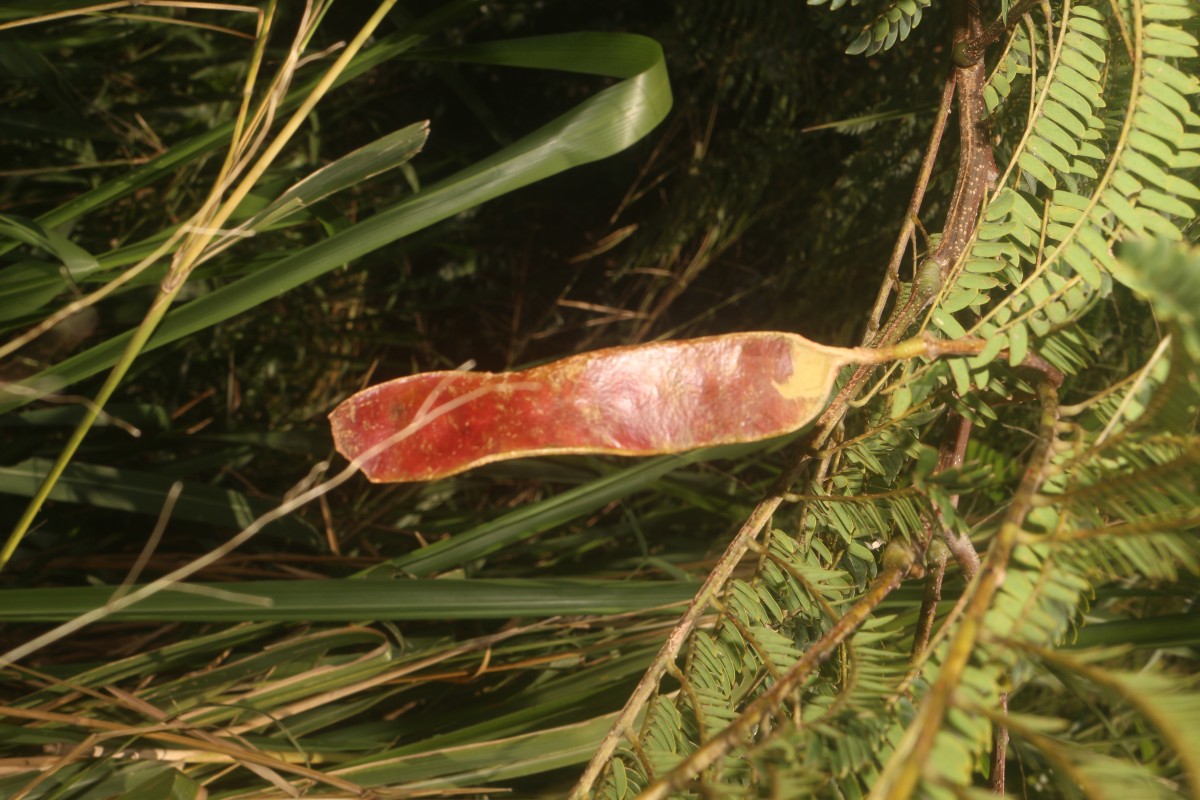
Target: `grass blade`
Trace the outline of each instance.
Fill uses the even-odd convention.
[[[267,581],[187,585],[189,592],[161,592],[109,616],[110,620],[218,622],[247,621],[287,621],[428,620],[507,619],[517,617],[540,618],[567,615],[627,613],[671,605],[689,600],[699,584],[681,581],[616,581],[565,579],[429,579],[395,580],[324,580]],[[107,585],[85,587],[0,590],[0,622],[47,622],[67,620],[103,605],[115,590]]]
[[[346,230],[212,292],[168,314],[142,350],[157,348],[230,318],[400,238],[497,197],[570,168],[610,156],[628,147],[663,120],[672,103],[662,49],[655,41],[636,35],[594,33],[544,37],[552,41],[529,57],[533,63],[557,63],[561,69],[570,69],[572,48],[591,53],[593,62],[606,47],[609,56],[607,74],[621,76],[638,65],[642,71],[601,92],[501,151]],[[66,386],[114,365],[134,334],[124,333],[45,370],[27,381],[27,386]],[[492,57],[514,63],[531,40],[490,44]],[[10,390],[0,395],[0,414],[26,404],[38,395]]]

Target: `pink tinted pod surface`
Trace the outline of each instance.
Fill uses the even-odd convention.
[[[715,445],[760,440],[796,430],[811,421],[823,408],[847,351],[818,345],[792,333],[755,332],[598,350],[515,373],[433,372],[396,379],[359,392],[338,406],[330,416],[336,448],[351,461],[379,448],[361,461],[362,470],[372,482],[429,481],[497,460],[554,453],[600,453],[635,456],[678,452]]]

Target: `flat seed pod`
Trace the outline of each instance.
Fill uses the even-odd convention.
[[[855,351],[818,345],[792,333],[754,332],[598,350],[518,372],[430,372],[397,379],[360,391],[338,406],[330,416],[336,448],[346,459],[360,460],[363,472],[373,482],[428,481],[495,461],[535,455],[581,453],[647,456],[769,438],[802,428],[823,411],[839,367],[857,360]]]

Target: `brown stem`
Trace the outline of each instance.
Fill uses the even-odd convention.
[[[620,739],[626,735],[665,673],[668,665],[674,662],[710,600],[718,595],[735,567],[812,458],[836,430],[854,398],[879,365],[861,363],[802,442],[768,496],[761,501],[739,531],[646,672],[570,794],[571,799],[585,797],[606,767]],[[956,186],[938,249],[918,267],[909,301],[895,308],[884,331],[875,338],[875,346],[895,344],[936,295],[947,272],[967,246],[988,185],[998,176],[983,118],[982,88],[985,75],[982,63],[965,67],[955,66],[953,79],[947,79],[944,95],[953,84],[960,118],[960,157]],[[968,12],[956,11],[954,43],[965,42],[983,33],[975,0],[957,0],[955,9],[968,8]],[[913,193],[923,197],[923,186]],[[904,572],[894,577],[898,583]]]
[[[907,302],[894,311],[881,341],[895,341],[935,298],[950,270],[967,249],[987,191],[999,175],[992,151],[985,115],[983,91],[987,73],[981,57],[974,63],[954,66],[954,83],[959,118],[960,148],[956,182],[938,246],[917,268],[912,291]],[[976,0],[957,0],[952,7],[955,48],[978,38],[983,32]]]
[[[973,63],[955,66],[957,106],[959,117],[960,147],[958,176],[939,245],[929,257],[939,265],[942,279],[965,250],[971,236],[988,187],[1000,175],[994,159],[985,117],[983,90],[986,79],[986,67],[981,58]],[[983,31],[976,0],[959,0],[952,5],[954,31],[953,40],[956,47],[979,37]]]
[[[901,582],[912,564],[913,554],[897,544],[889,546],[883,569],[867,591],[832,627],[807,649],[782,677],[746,707],[733,722],[702,745],[665,775],[646,788],[639,796],[639,800],[662,800],[751,736],[783,703],[785,698],[801,686],[816,667],[828,659],[839,646],[856,631],[875,609]]]
[[[992,727],[994,736],[990,768],[990,781],[992,792],[999,795],[1005,794],[1006,788],[1005,772],[1009,735],[1007,725],[996,723]],[[1006,715],[1008,708],[1008,694],[1003,692],[1000,696],[1001,711]]]
[[[978,63],[982,58],[986,47],[997,41],[1007,32],[1012,29],[1024,15],[1040,4],[1042,0],[1022,0],[1017,5],[1009,9],[1007,15],[994,21],[978,36],[966,41],[957,44],[954,51],[954,58],[957,65],[968,65]]]
[[[927,562],[932,566],[926,576],[925,591],[911,650],[911,657],[915,661],[927,647],[941,594],[948,553],[952,553],[967,579],[971,579],[978,570],[980,559],[968,537],[955,535],[949,528],[938,511],[936,516],[941,529],[941,538],[932,541],[934,522],[928,522],[925,542],[928,552]],[[962,467],[972,427],[970,420],[953,412],[948,419],[946,431],[939,448],[937,472]],[[950,503],[957,507],[959,495],[951,495]]]
[[[935,540],[930,545],[927,557],[928,568],[926,574],[925,590],[911,649],[911,660],[915,663],[924,652],[928,644],[937,612],[938,605],[941,600],[943,581],[949,553],[943,542]]]
[[[917,718],[909,724],[916,737],[904,741],[893,753],[876,786],[876,796],[887,800],[912,797],[932,749],[936,735],[943,729],[943,719],[951,704],[954,692],[976,647],[985,616],[1004,581],[1009,560],[1021,534],[1024,520],[1033,507],[1035,496],[1044,479],[1053,451],[1059,417],[1057,388],[1049,381],[1042,381],[1037,388],[1042,411],[1036,445],[1000,529],[992,541],[957,630],[951,642],[936,681],[924,698]]]
[[[631,731],[638,715],[655,690],[669,666],[673,665],[693,628],[712,600],[716,598],[748,548],[783,500],[782,491],[777,491],[759,503],[738,532],[697,593],[641,679],[570,794],[569,798],[582,798],[586,796],[607,765],[621,738]],[[799,459],[793,462],[794,471],[798,472],[803,461]]]
[[[868,346],[874,344],[880,328],[880,318],[892,290],[899,282],[899,269],[909,241],[919,222],[919,214],[953,102],[956,71],[951,69],[945,80],[934,123],[902,227],[895,243],[887,269],[887,273],[879,291],[862,344]]]
[[[945,524],[939,512],[938,516],[942,529],[943,541],[954,557],[965,578],[970,581],[978,571],[981,563],[980,556],[968,537],[964,534],[959,534],[950,530]]]
[[[959,163],[955,186],[938,246],[916,269],[912,291],[907,301],[896,308],[874,346],[897,340],[936,296],[951,268],[966,251],[987,191],[999,175],[993,154],[986,122],[983,95],[986,71],[982,58],[984,44],[980,45],[979,57],[970,63],[955,64],[945,85],[944,93],[953,85],[959,118]],[[957,0],[953,5],[953,41],[956,51],[981,38],[983,30],[976,0]]]
[[[953,412],[948,420],[946,433],[939,455],[938,472],[960,467],[964,464],[966,449],[970,439],[972,427],[971,421]],[[968,581],[974,577],[980,567],[980,558],[969,538],[964,534],[951,530],[939,510],[937,517],[939,521],[944,542],[954,557],[965,577]],[[949,499],[952,505],[957,508],[959,495],[954,495]]]
[[[973,425],[970,420],[956,413],[951,413],[948,418],[945,436],[940,450],[937,471],[939,472],[962,467],[965,461],[965,456]],[[951,502],[957,505],[958,495],[954,495]]]
[[[1039,355],[1030,350],[1020,364],[1021,367],[1030,369],[1040,374],[1043,379],[1049,382],[1056,388],[1061,388],[1064,380],[1064,376],[1061,371],[1056,368]],[[1001,355],[1007,355],[1007,350],[1002,350]]]

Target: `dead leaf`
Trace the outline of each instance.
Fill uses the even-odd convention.
[[[648,456],[775,437],[804,427],[824,409],[839,368],[856,360],[854,351],[819,345],[793,333],[750,332],[593,351],[518,372],[430,372],[397,379],[360,391],[338,406],[330,416],[336,448],[348,459],[361,461],[362,471],[374,482],[431,481],[498,460],[538,455],[579,453]]]

